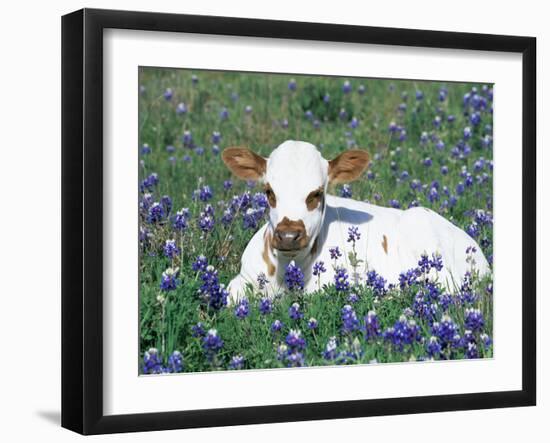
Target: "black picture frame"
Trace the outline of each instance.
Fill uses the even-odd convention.
[[[524,406],[536,405],[536,85],[536,38],[525,37],[386,28],[158,13],[83,9],[64,16],[62,20],[62,426],[83,434],[93,434],[296,421]],[[102,290],[103,280],[103,150],[102,146],[103,130],[103,31],[108,28],[292,39],[508,52],[522,54],[523,75],[522,164],[523,202],[522,261],[522,389],[514,391],[429,396],[248,407],[106,416],[103,412],[103,344],[102,340],[103,310]]]

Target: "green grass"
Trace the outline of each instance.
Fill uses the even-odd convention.
[[[340,350],[356,353],[353,362],[395,362],[426,357],[425,343],[417,343],[400,350],[381,339],[365,341],[361,332],[341,335],[341,309],[347,303],[345,294],[338,293],[332,286],[310,295],[290,293],[275,302],[273,313],[263,317],[257,310],[257,301],[261,294],[250,293],[250,315],[243,320],[236,319],[232,307],[216,312],[206,309],[197,295],[201,283],[199,274],[190,268],[197,255],[204,254],[219,273],[220,281],[226,284],[239,271],[241,253],[255,231],[244,229],[238,216],[229,227],[220,226],[219,220],[226,202],[235,194],[262,192],[260,187],[249,188],[246,183],[235,180],[232,190],[225,191],[222,183],[232,177],[218,155],[212,151],[212,132],[219,131],[222,137],[218,147],[246,146],[266,156],[278,145],[288,139],[309,141],[319,147],[325,158],[331,158],[349,147],[365,148],[373,158],[370,168],[375,178],[364,177],[352,184],[353,198],[387,206],[390,199],[397,199],[404,209],[413,201],[433,209],[465,230],[473,221],[472,209],[491,212],[492,168],[474,169],[474,163],[480,158],[492,160],[492,149],[482,146],[483,137],[490,134],[492,115],[488,110],[481,110],[481,125],[470,125],[462,97],[475,86],[480,92],[482,85],[366,79],[349,79],[354,89],[348,95],[342,92],[344,78],[212,72],[149,68],[141,68],[140,85],[145,88],[139,99],[139,144],[148,144],[153,152],[141,156],[140,181],[152,173],[158,173],[159,183],[151,192],[154,202],[166,194],[173,200],[173,211],[190,208],[189,228],[182,234],[174,233],[170,222],[151,224],[143,217],[140,224],[150,232],[149,240],[141,245],[140,274],[140,365],[144,350],[156,347],[165,356],[175,350],[183,352],[185,372],[226,368],[232,355],[243,354],[246,368],[267,368],[285,366],[277,357],[276,347],[284,340],[290,328],[301,330],[307,344],[304,356],[306,365],[335,364],[322,358],[329,337],[338,336]],[[370,288],[354,288],[360,298],[353,308],[361,321],[369,310],[376,310],[383,330],[392,326],[407,307],[411,307],[418,287],[391,291],[385,296],[376,298]],[[209,202],[216,210],[216,227],[209,234],[201,234],[196,219],[206,204],[192,198],[194,190],[205,183],[212,188],[215,197]],[[225,342],[214,363],[206,359],[200,338],[192,337],[190,328],[199,321],[216,330]],[[492,295],[485,289],[490,281],[475,281],[475,291],[479,295],[473,306],[481,309],[485,319],[484,332],[492,336]],[[161,274],[170,266],[179,266],[179,284],[176,290],[167,292],[165,301],[159,303]],[[443,186],[456,196],[456,185],[466,180],[461,175],[462,167],[472,174],[474,183],[459,196],[454,206],[444,204]],[[468,143],[472,152],[463,158],[452,156],[451,149],[462,139],[464,126],[471,126],[474,132]],[[409,185],[412,178],[428,185],[437,179],[441,198],[431,203],[425,191],[413,191]],[[492,256],[492,224],[482,225],[476,238],[487,257]],[[182,250],[174,262],[163,256],[162,247],[167,239],[175,239]],[[447,312],[464,333],[464,305],[457,302]],[[305,314],[303,320],[295,321],[288,318],[288,306],[298,299]],[[182,144],[182,134],[191,130],[195,145],[204,149],[202,156]],[[423,145],[420,141],[423,130],[445,142],[445,148],[439,151],[432,140]],[[407,129],[407,138],[403,141],[387,130],[391,121]],[[430,325],[425,319],[415,318],[426,340],[431,336]],[[492,346],[482,346],[477,332],[479,357],[492,356]],[[275,318],[286,324],[281,333],[272,334],[270,327]],[[440,358],[464,358],[464,349],[456,349]],[[310,316],[318,320],[319,328],[312,332],[306,327]],[[183,101],[188,109],[187,114],[177,115],[175,106]],[[443,121],[437,130],[433,122],[438,106]],[[448,89],[448,97],[440,103],[438,97],[441,86]],[[309,109],[319,121],[318,127],[304,115]],[[297,91],[289,91],[288,81],[296,78]],[[352,130],[349,125],[352,116],[358,118],[359,126]],[[174,91],[170,101],[162,96],[167,87]],[[225,121],[220,118],[220,112],[225,106],[229,115]],[[421,90],[425,97],[418,102],[415,97],[416,90]],[[402,181],[399,176],[405,169],[411,178]],[[424,166],[423,160],[428,157],[434,162],[431,167]],[[398,105],[407,103],[406,112],[398,112]],[[450,113],[457,117],[451,125],[446,119]],[[358,94],[359,84],[367,87],[364,94]],[[442,175],[439,168],[448,166],[448,175]],[[341,109],[346,109],[346,119],[338,117]],[[166,152],[167,145],[174,145],[175,153]],[[477,183],[482,174],[488,174],[485,182]],[[331,96],[328,104],[321,99],[327,93]],[[248,104],[254,108],[249,115],[244,110]],[[198,83],[193,85],[192,74],[198,75]],[[444,311],[439,307],[437,313],[438,320]],[[232,93],[238,93],[238,100],[231,99]],[[335,187],[330,192],[339,193],[341,188]]]

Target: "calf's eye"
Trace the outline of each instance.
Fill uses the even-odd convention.
[[[321,201],[323,194],[323,193],[322,189],[318,189],[313,191],[309,194],[308,195],[306,199],[306,204],[307,208],[311,211],[317,208],[319,205]]]
[[[264,191],[268,200],[269,205],[273,208],[276,207],[276,199],[275,195],[273,191],[269,185],[267,185]]]

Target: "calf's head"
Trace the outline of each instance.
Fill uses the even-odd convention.
[[[357,179],[368,166],[369,156],[364,150],[348,150],[329,161],[323,158],[315,146],[307,142],[286,141],[275,149],[267,159],[246,148],[228,148],[223,151],[222,158],[227,167],[239,178],[259,181],[263,184],[270,208],[269,219],[272,236],[270,245],[281,254],[291,257],[310,250],[321,229],[325,210],[325,193],[329,183],[344,183]]]

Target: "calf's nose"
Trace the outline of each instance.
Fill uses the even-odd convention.
[[[297,250],[307,246],[307,237],[304,224],[302,220],[292,221],[285,217],[275,228],[273,236],[273,245],[276,249],[283,250]]]
[[[276,229],[275,234],[276,237],[279,242],[290,243],[299,241],[302,238],[303,234],[301,231],[287,231],[277,230]]]

